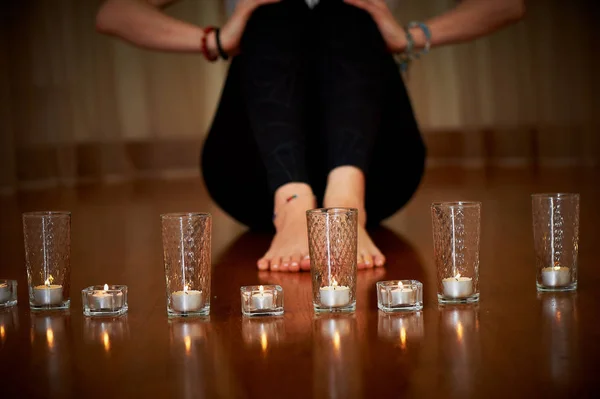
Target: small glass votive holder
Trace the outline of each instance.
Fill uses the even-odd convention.
[[[29,289],[29,301],[31,310],[59,310],[68,309],[70,305],[70,274],[71,216],[70,212],[51,212],[30,212],[22,214],[24,236],[25,256]]]
[[[87,316],[116,316],[124,314],[128,312],[127,290],[127,286],[123,285],[110,285],[106,284],[103,286],[98,285],[88,287],[82,290],[83,315]]]
[[[13,306],[17,304],[17,280],[12,280],[0,279],[0,308],[5,308]]]
[[[356,307],[357,253],[357,242],[358,210],[353,208],[324,208],[307,211],[307,222],[313,293],[313,307],[316,312],[353,312]]]
[[[549,194],[532,194],[533,227],[534,243],[537,274],[536,285],[538,291],[569,291],[576,290],[578,280],[577,276],[579,235],[579,208],[580,198],[579,194],[569,193],[551,193]]]
[[[392,280],[388,281],[381,281],[376,283],[377,290],[378,308],[385,312],[417,311],[423,309],[423,284],[415,280]]]
[[[481,202],[444,202],[442,203],[433,203],[431,207],[432,216],[434,251],[434,258],[437,270],[438,284],[438,303],[470,303],[479,301],[479,282],[480,222]]]
[[[282,287],[278,285],[261,285],[259,286],[242,286],[240,290],[241,296],[241,308],[243,316],[279,316],[284,314],[284,293]]]
[[[211,266],[211,237],[212,219],[209,213],[172,213],[161,215],[167,303],[167,312],[170,317],[205,316],[209,314],[210,310]]]

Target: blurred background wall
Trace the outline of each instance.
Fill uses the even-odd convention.
[[[227,68],[227,63],[207,64],[201,56],[152,53],[97,34],[94,28],[95,13],[100,3],[96,0],[5,0],[1,9],[0,68],[0,192],[8,193],[14,190],[101,181],[112,182],[135,178],[197,176],[201,144],[215,110]],[[496,167],[530,168],[549,167],[593,167],[600,159],[599,119],[600,103],[595,91],[599,88],[596,21],[598,14],[597,1],[530,0],[525,21],[477,42],[437,49],[413,65],[407,83],[429,151],[429,167],[456,165],[473,168]],[[170,14],[198,24],[222,24],[227,15],[221,0],[183,0],[168,9]],[[421,20],[452,7],[456,0],[405,0],[394,10],[400,21]]]

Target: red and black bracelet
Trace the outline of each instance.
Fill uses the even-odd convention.
[[[217,29],[216,27],[212,26],[208,26],[203,29],[204,34],[202,38],[201,45],[201,49],[204,56],[207,60],[211,62],[215,62],[218,58],[218,54],[217,56],[211,56],[208,50],[207,45],[207,39],[209,34]]]

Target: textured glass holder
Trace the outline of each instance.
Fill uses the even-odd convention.
[[[378,304],[378,308],[385,312],[390,312],[413,311],[423,309],[423,286],[421,282],[414,280],[391,280],[389,281],[376,282]]]
[[[168,315],[172,317],[183,316],[207,316],[210,311],[211,265],[211,232],[212,222],[211,215],[207,213],[176,213],[162,215],[162,235],[166,284],[167,308]]]
[[[245,316],[281,316],[284,312],[284,293],[282,287],[278,285],[262,285],[258,286],[244,286],[240,288],[241,296],[241,304],[242,314]]]
[[[23,221],[25,256],[29,289],[29,298],[30,308],[35,311],[40,310],[53,310],[68,309],[70,305],[70,239],[71,217],[70,212],[32,212],[23,214]]]
[[[532,194],[533,231],[537,276],[536,284],[538,291],[571,291],[577,288],[578,245],[579,237],[579,206],[580,198],[579,194],[558,193],[554,194]]]
[[[88,287],[82,290],[82,295],[83,313],[87,316],[116,316],[124,314],[128,311],[127,292],[127,286],[123,285],[111,285],[105,284],[104,286],[98,285]]]
[[[354,312],[356,305],[357,253],[357,222],[358,210],[351,208],[327,208],[307,211],[307,219],[313,295],[313,305],[316,312]]]
[[[435,203],[431,205],[434,248],[434,258],[437,270],[438,284],[438,303],[462,303],[477,302],[479,298],[479,286],[478,282],[479,274],[480,228],[481,202],[446,202],[444,203]]]
[[[13,306],[17,304],[17,284],[16,280],[8,280],[0,279],[0,308],[5,308]]]

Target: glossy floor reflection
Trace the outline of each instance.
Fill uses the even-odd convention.
[[[595,267],[600,215],[596,210],[600,195],[599,175],[587,172],[507,173],[460,172],[445,170],[429,173],[414,200],[372,235],[389,260],[387,268],[360,272],[357,284],[357,312],[346,316],[315,315],[312,308],[311,279],[309,274],[258,272],[254,263],[269,245],[270,236],[246,232],[211,203],[199,181],[155,182],[45,191],[0,198],[0,278],[17,278],[19,307],[0,310],[0,373],[3,381],[0,398],[71,397],[291,398],[432,397],[456,398],[487,397],[593,397],[597,380],[595,370],[600,354],[600,324],[596,323],[600,307],[600,269]],[[167,318],[159,214],[176,211],[208,211],[214,214],[211,315],[207,318],[173,319]],[[483,202],[480,277],[481,303],[467,306],[438,306],[436,298],[436,274],[433,264],[430,203],[445,200],[479,200]],[[72,237],[72,306],[69,312],[33,313],[28,310],[27,278],[24,265],[21,212],[44,209],[69,209],[73,212]],[[581,232],[578,292],[537,294],[532,243],[530,193],[551,191],[581,192]],[[375,282],[389,279],[417,279],[424,284],[424,308],[421,312],[389,314],[377,310]],[[129,285],[129,313],[123,317],[90,319],[82,315],[81,288],[104,283]],[[240,285],[280,284],[285,291],[285,314],[278,318],[245,318],[241,316]]]

